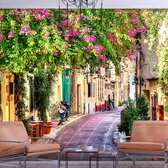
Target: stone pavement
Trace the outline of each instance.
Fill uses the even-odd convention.
[[[58,126],[57,123],[58,125],[58,121],[55,121],[51,122],[54,128],[56,128],[56,133],[59,134],[61,130],[65,128],[74,122],[80,120],[83,116],[90,115],[88,114],[77,114],[75,115],[70,115],[68,119],[69,120],[62,123],[62,124]],[[120,106],[116,108],[113,110],[117,110],[121,111],[126,107],[124,106]]]
[[[51,161],[28,161],[27,164],[27,168],[57,168],[57,161],[53,161],[53,160]],[[137,161],[136,164],[136,168],[163,168],[164,166],[164,162],[162,161]],[[89,168],[88,161],[70,161],[69,164],[69,168]],[[0,164],[0,168],[17,168],[19,167],[18,162],[14,161],[16,162],[11,162]],[[131,168],[132,166],[132,162],[130,161],[120,161],[119,164],[119,168]],[[99,168],[112,168],[112,162],[110,161],[104,161],[100,162]],[[61,168],[65,168],[65,163],[63,162],[61,162]],[[96,168],[96,165],[94,161],[92,164],[92,168]]]

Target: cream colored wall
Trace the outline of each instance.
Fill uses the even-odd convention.
[[[62,73],[58,74],[57,78],[56,76],[55,78],[52,84],[53,84],[53,94],[50,98],[50,104],[54,104],[54,103],[62,101],[62,74],[60,74]]]
[[[142,42],[141,43],[142,49],[144,56],[141,60],[141,74],[145,80],[146,79],[156,78],[158,77],[157,73],[152,70],[158,65],[158,58],[156,53],[157,45],[157,43],[151,53],[149,51],[149,47],[147,43],[147,39],[146,41],[145,36],[142,36],[142,40],[141,40]]]
[[[84,95],[83,98],[83,105],[85,102],[85,114],[90,113],[94,113],[95,111],[95,104],[98,100],[98,79],[96,78],[97,79],[92,79],[92,85],[94,82],[95,86],[95,98],[94,96],[90,97],[88,97],[88,83],[91,82],[91,78],[89,77],[87,78],[85,78],[84,81],[85,84],[84,87],[85,90],[83,90]],[[84,111],[84,106],[83,109]]]

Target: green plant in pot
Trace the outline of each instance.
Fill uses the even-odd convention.
[[[168,105],[166,105],[164,109],[165,112],[168,113]]]
[[[35,101],[36,109],[38,112],[38,116],[39,120],[41,120],[45,122],[47,122],[47,115],[46,113],[48,108],[50,104],[50,97],[53,93],[51,79],[51,75],[46,71],[48,70],[41,70],[35,75],[34,82],[35,97]]]
[[[48,109],[48,113],[50,118],[50,120],[54,120],[58,117],[59,113],[59,102],[54,103],[56,104],[51,104]]]
[[[131,99],[128,99],[126,102],[126,108],[121,113],[121,121],[119,125],[118,126],[119,132],[125,132],[126,135],[130,135],[131,133],[133,122],[133,121],[138,120],[149,120],[148,111],[149,109],[148,104],[144,96],[138,96],[137,102],[137,106],[135,106],[135,101]]]

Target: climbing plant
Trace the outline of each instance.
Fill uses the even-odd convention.
[[[50,74],[46,73],[48,72],[44,70],[42,70],[36,74],[35,75],[34,79],[35,95],[35,108],[36,108],[39,120],[44,120],[42,121],[47,122],[47,116],[46,114],[48,107],[49,109],[50,101],[49,99],[53,92],[52,89],[51,82],[51,78]]]
[[[157,67],[154,69],[157,70],[159,81],[160,82],[165,85],[168,85],[168,37],[166,32],[167,30],[168,20],[167,22],[168,17],[168,13],[167,10],[145,10],[143,14],[144,15],[144,19],[146,23],[148,31],[147,36],[146,34],[147,40],[148,45],[149,43],[149,48],[151,52],[153,50],[156,45],[157,47],[156,52],[158,59],[159,62]],[[152,60],[150,61],[154,61],[156,60]],[[150,54],[149,57],[150,59]],[[164,28],[163,26],[164,24]]]
[[[158,51],[157,51],[159,58],[159,64],[158,71],[160,82],[164,82],[164,84],[168,86],[168,36],[162,45],[161,43],[158,47]]]
[[[28,133],[29,133],[29,122],[27,117],[26,116],[26,112],[28,112],[28,108],[25,101],[26,101],[27,98],[26,97],[27,90],[25,86],[26,81],[24,75],[22,74],[15,74],[14,83],[15,83],[14,88],[14,96],[15,112],[16,117],[17,115],[18,120],[23,122]]]

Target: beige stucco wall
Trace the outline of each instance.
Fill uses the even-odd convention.
[[[157,77],[157,72],[154,72],[153,70],[157,64],[158,68],[162,66],[162,64],[159,60],[159,55],[157,55],[157,48],[160,44],[164,43],[165,39],[168,38],[168,25],[167,27],[168,22],[167,17],[168,19],[168,13],[167,11],[167,15],[162,24],[159,30],[157,43],[156,44],[154,48],[149,57],[149,47],[147,43],[145,42],[147,41],[143,35],[142,38],[142,48],[144,56],[144,57],[142,60],[142,65],[141,69],[143,78],[146,79],[150,79],[147,81],[145,81],[145,86],[143,86],[144,93],[148,96],[149,96],[148,99],[150,103],[150,116],[152,112],[151,105],[151,98],[154,93],[156,93],[158,96],[158,105],[164,105],[164,108],[167,104],[168,106],[168,95],[166,95],[163,91],[162,87],[157,81],[158,75]],[[168,115],[166,112],[165,115],[165,119],[168,119]],[[157,118],[158,120],[158,115]]]
[[[142,56],[141,63],[141,75],[142,75],[144,79],[148,79],[157,78],[158,76],[157,77],[157,72],[154,72],[153,70],[158,64],[158,58],[156,52],[156,50],[157,44],[154,48],[150,54],[149,49],[149,47],[147,43],[147,39],[146,41],[145,36],[142,36],[142,44],[141,42],[142,49],[144,56],[143,58]]]

